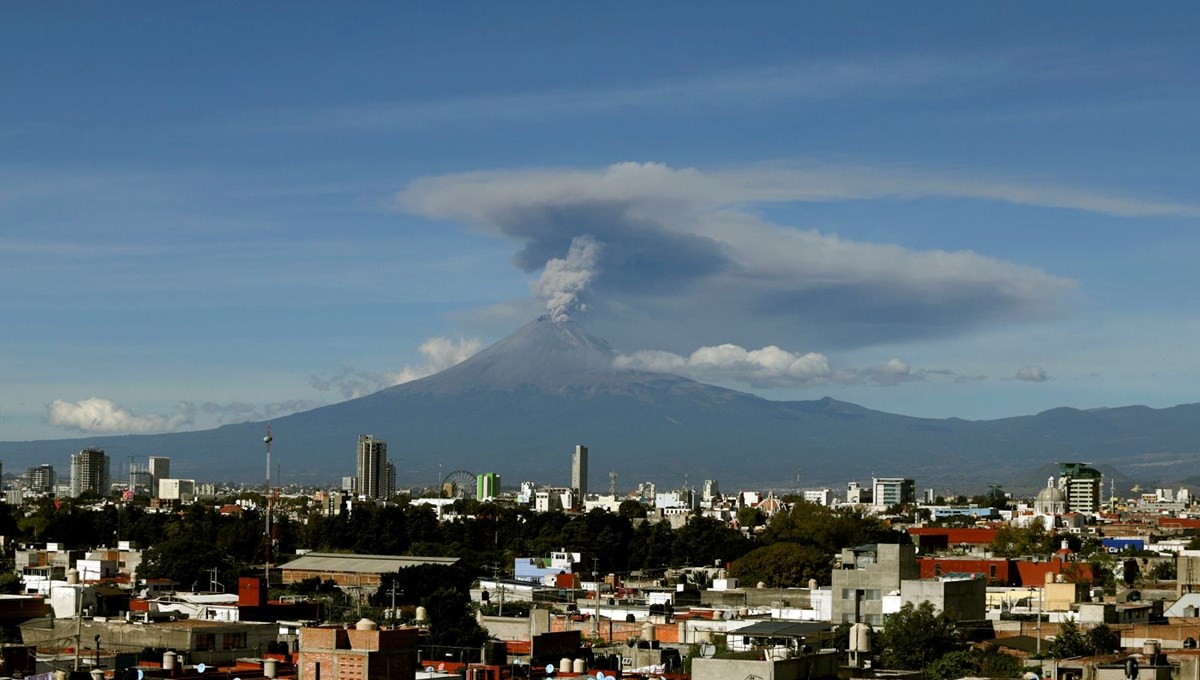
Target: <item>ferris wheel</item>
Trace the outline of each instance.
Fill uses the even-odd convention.
[[[476,495],[476,476],[471,472],[464,470],[457,470],[446,475],[442,482],[441,489],[443,496],[454,498],[474,498]]]

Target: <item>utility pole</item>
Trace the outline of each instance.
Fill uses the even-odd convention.
[[[74,670],[79,672],[80,666],[80,654],[82,626],[82,598],[83,588],[82,584],[75,584],[77,610],[76,623]]]
[[[595,622],[594,627],[596,637],[600,638],[600,609],[601,605],[600,594],[600,584],[598,578],[598,557],[593,556],[593,570],[594,594],[596,605],[594,615]]]
[[[272,533],[271,498],[271,443],[273,439],[270,426],[268,423],[266,433],[263,439],[265,447],[266,465],[265,515],[264,551],[264,566],[265,586],[269,591],[270,581],[271,547]]]
[[[395,620],[397,619],[396,612],[395,598],[396,588],[396,581],[397,580],[393,579],[390,585],[391,607],[391,617],[393,621],[393,627],[395,624]]]

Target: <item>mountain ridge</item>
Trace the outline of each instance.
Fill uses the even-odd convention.
[[[778,401],[669,374],[613,369],[614,348],[573,322],[554,321],[543,317],[445,371],[368,395],[271,420],[276,441],[273,454],[284,467],[284,481],[328,482],[354,473],[354,444],[359,434],[370,433],[389,441],[389,456],[397,462],[399,487],[428,486],[453,469],[499,472],[509,484],[525,478],[544,483],[566,483],[573,445],[583,442],[592,450],[593,489],[609,469],[620,473],[623,489],[644,480],[670,486],[712,477],[726,484],[789,485],[833,485],[877,475],[914,477],[922,487],[950,485],[978,489],[1055,460],[1128,461],[1153,472],[1182,470],[1200,438],[1200,403],[1157,409],[1137,405],[1085,411],[1064,406],[1030,415],[991,420],[935,419],[886,413],[829,397],[808,401]],[[174,475],[200,479],[253,480],[262,478],[261,421],[190,432],[99,436],[30,442],[0,442],[0,452],[11,470],[48,462],[59,468],[75,450],[91,444],[108,449],[113,457],[169,455]]]

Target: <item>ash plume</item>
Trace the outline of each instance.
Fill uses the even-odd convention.
[[[568,320],[571,312],[577,310],[586,310],[586,305],[580,300],[580,294],[588,285],[595,276],[602,245],[590,233],[573,237],[566,258],[552,258],[546,264],[538,280],[530,283],[531,290],[536,295],[545,299],[547,309],[552,320],[559,322]]]

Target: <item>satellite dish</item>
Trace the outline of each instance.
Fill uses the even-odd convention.
[[[201,663],[197,664],[196,669],[198,673],[204,673],[206,669],[206,665],[204,663]]]
[[[432,666],[428,666],[425,668],[425,672],[429,673],[433,673],[434,672],[434,668]]]
[[[716,652],[716,646],[710,643],[704,643],[700,645],[700,654],[702,658],[709,659],[714,657]]]
[[[545,668],[545,673],[548,675],[553,675],[555,670],[555,668],[553,664],[547,664]]]
[[[734,612],[731,610],[722,610],[722,618],[727,621],[734,619]]]
[[[137,671],[137,679],[140,680],[144,680],[144,674],[143,670],[139,669]]]
[[[602,672],[604,671],[598,671],[596,674],[596,680],[608,680],[607,676]]]

